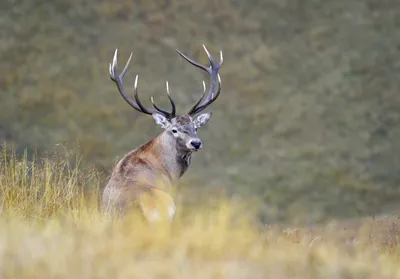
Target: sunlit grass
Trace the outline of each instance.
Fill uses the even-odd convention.
[[[381,223],[364,221],[345,236],[340,228],[324,226],[311,230],[298,228],[292,229],[269,226],[262,229],[246,210],[247,206],[223,198],[212,206],[180,209],[173,225],[147,225],[136,213],[119,220],[112,219],[101,212],[99,205],[99,186],[101,182],[97,173],[82,166],[78,156],[72,164],[64,158],[38,158],[28,161],[26,155],[19,158],[4,147],[0,168],[0,278],[7,278],[400,278],[399,249],[397,243],[399,228],[397,219]]]
[[[97,174],[94,170],[81,171],[80,158],[76,157],[74,161],[55,157],[53,158],[38,158],[35,156],[33,160],[28,161],[26,152],[22,158],[17,158],[13,149],[4,146],[2,150],[2,158],[0,168],[0,202],[2,214],[16,216],[28,219],[46,219],[52,217],[56,217],[79,214],[81,212],[92,212],[97,211],[97,206],[99,180]]]

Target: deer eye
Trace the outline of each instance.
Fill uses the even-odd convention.
[[[175,128],[173,129],[172,130],[173,133],[177,133],[178,132]]]

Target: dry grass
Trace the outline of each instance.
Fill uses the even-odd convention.
[[[106,1],[102,0],[4,0],[0,10],[0,142],[14,143],[20,151],[37,149],[40,153],[59,143],[72,146],[78,143],[86,162],[94,165],[108,175],[115,160],[161,132],[152,119],[131,109],[119,95],[108,75],[108,66],[115,49],[119,48],[119,62],[121,67],[132,50],[134,57],[124,83],[130,93],[135,74],[139,74],[140,95],[145,106],[151,106],[150,96],[154,96],[159,106],[169,106],[165,93],[165,79],[169,82],[180,113],[186,112],[201,94],[201,81],[207,78],[177,55],[175,47],[206,64],[207,58],[200,44],[205,44],[213,55],[218,55],[219,48],[224,51],[224,65],[221,70],[224,91],[212,107],[213,119],[198,133],[206,147],[193,158],[191,167],[183,178],[189,184],[186,192],[198,201],[200,195],[222,187],[226,192],[258,197],[264,220],[306,223],[389,212],[389,206],[397,207],[400,196],[400,103],[400,68],[398,47],[400,43],[400,0],[295,0],[291,1],[261,0],[242,1],[234,0],[187,0],[183,1],[137,0]]]
[[[175,223],[170,226],[144,224],[140,218],[133,214],[121,220],[113,220],[99,211],[98,200],[99,179],[96,173],[78,164],[70,166],[65,159],[36,159],[30,163],[23,157],[19,159],[4,148],[0,169],[1,214],[0,219],[0,278],[193,278],[400,278],[399,251],[397,240],[400,228],[399,222],[394,219],[383,221],[351,221],[346,226],[350,232],[343,233],[343,223],[335,226],[331,225],[310,229],[295,229],[281,228],[277,225],[261,229],[237,202],[221,200],[217,206],[190,208],[185,215],[180,211]]]

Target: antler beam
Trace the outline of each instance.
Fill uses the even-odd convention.
[[[204,92],[199,101],[194,105],[187,114],[192,116],[200,112],[206,108],[214,102],[218,97],[221,91],[221,80],[220,76],[218,72],[221,67],[223,63],[223,54],[220,50],[220,62],[217,64],[205,46],[204,44],[203,47],[208,57],[210,64],[211,65],[207,67],[195,61],[187,56],[177,49],[176,50],[184,59],[194,66],[199,68],[207,72],[210,76],[210,87],[209,91],[206,96],[207,96],[203,103],[201,103],[206,93]],[[216,93],[214,95],[215,88],[218,81],[218,88]]]
[[[131,53],[127,61],[125,66],[120,74],[118,74],[117,65],[117,59],[118,49],[116,49],[114,55],[112,63],[109,64],[109,72],[111,80],[115,82],[120,93],[126,102],[132,107],[138,111],[147,114],[159,113],[170,119],[175,117],[176,109],[175,103],[170,95],[167,81],[166,85],[167,89],[167,94],[170,101],[172,107],[172,111],[170,112],[162,109],[155,104],[152,96],[151,101],[155,109],[156,110],[144,107],[140,101],[138,94],[138,75],[136,75],[134,86],[134,93],[135,101],[132,100],[130,96],[126,92],[124,88],[122,80],[126,73],[133,54]]]

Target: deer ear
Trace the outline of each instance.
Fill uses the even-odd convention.
[[[162,128],[164,129],[168,127],[171,124],[169,120],[164,116],[158,113],[153,113],[152,115],[154,119],[156,124]]]
[[[200,115],[196,117],[195,121],[194,121],[196,128],[200,128],[201,127],[207,123],[211,117],[212,113],[211,112],[207,112],[207,113],[200,114]]]

